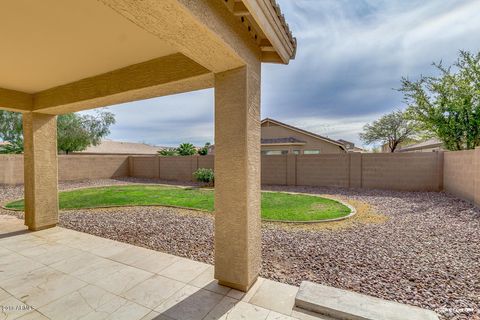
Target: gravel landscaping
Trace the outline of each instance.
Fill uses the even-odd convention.
[[[351,190],[331,188],[284,187],[269,187],[268,190],[299,192],[330,195],[347,201],[362,209],[354,218],[337,223],[294,226],[286,224],[264,223],[262,228],[263,246],[263,263],[262,276],[275,280],[296,285],[304,280],[308,280],[434,310],[445,319],[480,319],[480,212],[470,204],[443,193],[378,191],[374,190]],[[213,264],[213,218],[211,214],[182,209],[155,207],[133,207],[90,210],[65,211],[61,216],[61,226],[182,256]],[[103,180],[61,184],[62,190],[87,186],[150,182],[137,179]],[[0,187],[0,203],[23,197],[23,187]],[[1,209],[0,214],[22,214]]]

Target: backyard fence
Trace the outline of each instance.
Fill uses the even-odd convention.
[[[347,154],[297,155],[262,156],[262,184],[273,185],[291,185],[378,189],[413,191],[446,191],[480,205],[480,149],[466,151],[450,152],[374,154],[351,153]],[[145,156],[137,155],[60,155],[59,160],[59,180],[63,181],[125,177],[151,178],[164,180],[193,181],[193,172],[200,168],[214,168],[214,156],[163,157],[152,155]],[[0,184],[23,184],[23,155],[0,155]]]
[[[59,180],[64,181],[69,181],[95,179],[104,179],[118,177],[124,177],[129,176],[129,155],[98,155],[94,156],[90,155],[60,155],[58,159],[59,176]],[[0,184],[22,184],[24,180],[24,174],[23,155],[0,155]]]
[[[444,190],[473,203],[480,207],[480,148],[473,150],[450,152],[445,152],[444,159]]]

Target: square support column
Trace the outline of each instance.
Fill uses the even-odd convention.
[[[25,224],[31,230],[39,230],[51,227],[56,226],[58,222],[58,172],[57,149],[57,120],[56,116],[36,113],[23,113],[23,119],[24,141],[24,177],[25,199]]]
[[[256,282],[261,266],[261,228],[260,205],[261,196],[260,189],[260,129],[260,65],[244,67],[215,75],[215,278],[219,280],[220,284],[246,292]]]

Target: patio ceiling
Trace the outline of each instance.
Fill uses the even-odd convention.
[[[33,1],[29,0],[0,1],[0,27],[1,51],[0,68],[1,72],[0,87],[30,93],[34,93],[54,87],[118,69],[140,62],[179,52],[163,41],[127,20],[100,2],[93,0],[64,0],[60,1],[54,0]],[[20,12],[23,14],[12,14],[12,12]]]
[[[236,0],[217,1],[155,0],[136,1],[122,0],[47,0],[43,1],[23,0],[11,0],[0,3],[0,88],[0,108],[22,112],[34,111],[52,114],[66,113],[142,99],[213,87],[213,75],[243,66],[264,62],[287,63],[295,54],[295,42],[277,6],[269,0],[242,1]]]
[[[216,177],[215,210],[218,214],[215,221],[215,276],[222,284],[245,291],[254,284],[258,276],[261,258],[260,234],[260,110],[261,64],[265,62],[287,63],[294,57],[296,44],[274,0],[93,0],[3,0],[0,4],[0,108],[23,113],[24,155],[25,223],[32,231],[50,228],[58,223],[58,207],[57,114],[61,114],[201,89],[215,86],[215,139],[217,146],[215,162]],[[237,235],[233,244],[231,234]]]

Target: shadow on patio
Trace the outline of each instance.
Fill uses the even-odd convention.
[[[260,278],[248,293],[220,286],[213,277],[213,266],[206,264],[58,227],[36,232],[28,232],[20,219],[9,216],[0,216],[0,302],[3,314],[6,318],[35,319],[226,319],[296,319],[290,316],[303,316],[292,309],[298,288]]]

